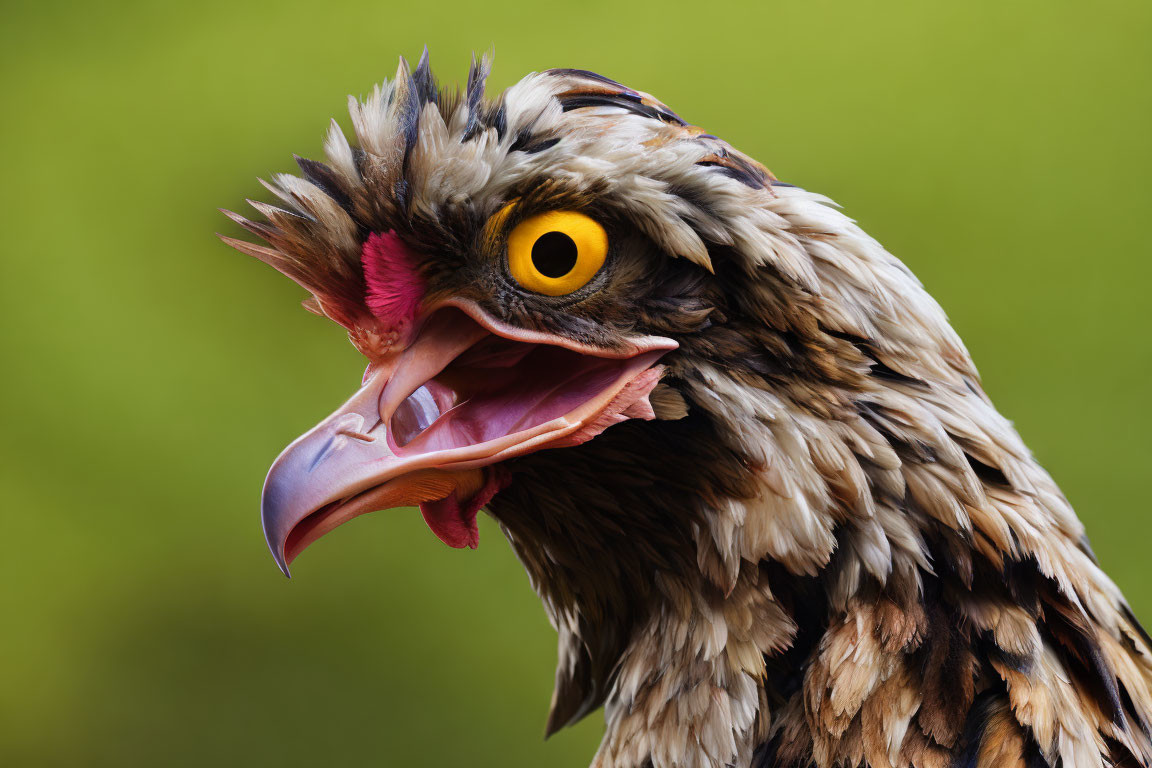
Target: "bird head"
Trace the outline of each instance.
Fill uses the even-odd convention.
[[[536,452],[569,450],[626,421],[680,418],[687,411],[682,395],[663,379],[683,362],[686,343],[714,321],[723,291],[707,244],[731,246],[742,234],[725,228],[726,213],[740,207],[746,191],[772,195],[768,171],[682,120],[655,99],[588,72],[560,69],[530,76],[492,102],[483,98],[487,62],[474,62],[464,94],[441,91],[424,56],[414,73],[405,67],[363,102],[350,101],[357,146],[350,145],[334,121],[326,145],[328,163],[299,159],[304,178],[281,174],[267,187],[287,205],[252,204],[268,221],[256,222],[228,214],[269,246],[224,239],[276,268],[312,293],[306,306],[342,325],[368,362],[361,386],[346,403],[280,454],[266,479],[262,503],[267,543],[282,569],[324,533],[367,511],[418,504],[435,534],[453,547],[477,546],[476,513],[515,478],[508,462]],[[732,360],[737,369],[755,361]]]

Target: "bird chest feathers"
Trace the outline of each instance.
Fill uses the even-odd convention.
[[[603,706],[608,729],[593,765],[598,768],[1071,767],[1152,766],[1152,645],[1117,589],[1096,563],[1072,508],[984,393],[970,357],[941,310],[909,271],[824,197],[776,180],[763,166],[682,119],[652,97],[590,72],[558,69],[528,76],[493,100],[483,94],[489,63],[474,62],[463,93],[439,88],[425,58],[351,107],[355,146],[334,123],[326,144],[327,163],[299,160],[303,176],[278,175],[268,186],[283,206],[253,203],[265,222],[228,215],[267,244],[223,238],[298,282],[311,295],[305,306],[344,326],[369,363],[361,387],[342,407],[283,452],[268,475],[262,504],[267,541],[282,568],[325,532],[362,513],[417,504],[432,530],[449,546],[477,546],[480,509],[500,522],[561,638],[549,733]]]

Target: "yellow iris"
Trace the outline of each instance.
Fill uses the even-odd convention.
[[[525,289],[545,295],[554,296],[569,294],[588,283],[602,267],[608,251],[608,235],[599,223],[582,213],[571,211],[551,211],[530,217],[517,225],[509,235],[507,241],[508,265],[513,278]]]

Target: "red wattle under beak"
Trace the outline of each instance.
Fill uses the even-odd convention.
[[[476,513],[508,482],[500,461],[545,448],[575,445],[628,418],[653,418],[647,397],[663,371],[655,362],[677,344],[657,336],[641,339],[625,352],[611,353],[591,349],[562,338],[505,326],[470,304],[458,303],[429,314],[410,344],[372,364],[359,391],[339,409],[284,450],[270,469],[262,495],[262,516],[267,543],[282,570],[311,543],[344,522],[371,511],[418,504],[431,530],[451,547],[477,546]]]

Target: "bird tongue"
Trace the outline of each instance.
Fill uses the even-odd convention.
[[[471,488],[459,488],[445,498],[420,503],[419,507],[426,523],[436,536],[447,545],[456,548],[477,548],[479,539],[477,516],[479,510],[486,505],[497,492],[507,485],[507,475],[497,467],[491,467],[484,474],[483,485],[471,493]]]

